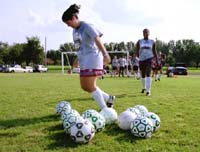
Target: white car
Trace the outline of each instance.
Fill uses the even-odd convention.
[[[12,67],[8,67],[8,72],[26,72],[26,70],[19,65],[16,65]]]
[[[47,72],[48,68],[43,65],[36,65],[34,68],[33,72]]]
[[[32,73],[33,72],[33,68],[30,66],[26,66],[25,68],[25,72]]]

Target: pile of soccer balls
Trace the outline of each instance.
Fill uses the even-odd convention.
[[[118,126],[123,130],[130,130],[133,135],[133,136],[143,138],[150,138],[152,135],[152,133],[158,130],[160,126],[160,119],[158,115],[152,112],[148,112],[147,108],[145,106],[141,105],[137,105],[133,107],[131,107],[127,109],[118,116],[117,112],[112,108],[107,108],[107,107],[98,112],[95,110],[91,109],[84,111],[81,116],[75,109],[72,109],[70,103],[66,101],[62,101],[57,104],[56,109],[56,113],[61,116],[61,118],[64,129],[65,132],[70,135],[71,139],[76,142],[81,143],[87,143],[92,140],[95,134],[95,132],[99,132],[103,130],[105,127],[105,125],[113,124],[113,123],[117,122]]]
[[[95,110],[91,109],[87,110],[83,112],[82,116],[74,109],[72,109],[70,103],[66,101],[60,101],[56,106],[56,113],[59,115],[61,115],[61,119],[63,124],[64,130],[67,134],[69,134],[72,140],[79,143],[87,143],[92,140],[96,132],[102,131],[105,127],[106,124],[111,124],[116,122],[118,117],[117,116],[117,112],[112,108],[105,108],[100,111],[100,113]]]
[[[141,105],[135,105],[137,106],[131,107],[127,109],[119,115],[118,120],[118,126],[123,130],[130,130],[133,135],[134,136],[142,138],[150,138],[152,135],[152,133],[158,130],[160,126],[160,119],[158,115],[152,112],[148,112],[147,108],[145,106]]]

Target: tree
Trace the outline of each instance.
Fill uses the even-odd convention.
[[[52,64],[56,65],[61,63],[61,52],[59,51],[53,50],[49,50],[47,53],[48,62],[49,61],[51,61],[51,65]],[[50,59],[52,60],[49,60]]]
[[[35,64],[39,64],[43,63],[44,56],[45,54],[44,55],[44,50],[42,46],[40,45],[40,41],[38,37],[27,37],[27,43],[24,47],[23,57],[24,57],[26,64],[27,65],[29,65],[31,62]]]
[[[128,51],[133,52],[134,52],[134,43],[131,41],[126,43],[126,48],[127,46]]]
[[[0,42],[0,64],[9,64],[9,47],[8,43]]]
[[[192,61],[197,65],[195,65],[197,69],[199,67],[200,61],[200,47],[199,43],[195,43],[195,45],[194,45],[191,53],[192,55]]]
[[[24,44],[15,44],[12,46],[10,46],[9,51],[9,59],[11,63],[16,64],[21,64],[23,61],[22,55],[24,48]]]

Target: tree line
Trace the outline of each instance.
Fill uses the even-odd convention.
[[[52,49],[45,52],[43,47],[41,45],[40,41],[38,37],[27,37],[27,42],[25,43],[16,43],[12,45],[8,45],[8,43],[2,42],[0,40],[0,64],[19,64],[24,65],[43,64],[47,63],[49,65],[60,65],[61,63],[61,52],[66,52],[75,51],[74,44],[70,42],[68,43],[61,44],[58,50],[54,50]],[[168,42],[167,43],[157,39],[156,42],[156,47],[157,51],[160,51],[166,55],[166,63],[169,65],[173,65],[176,63],[185,63],[187,66],[198,67],[200,63],[200,44],[191,39],[187,39],[179,40],[176,41],[172,40]],[[112,42],[108,43],[104,43],[105,46],[108,51],[129,51],[130,56],[131,55],[135,53],[135,43],[133,42],[126,42],[128,43],[123,42],[119,43]],[[74,57],[70,58],[70,62],[72,62],[73,58],[76,56],[72,56]],[[111,54],[111,58],[115,55]]]

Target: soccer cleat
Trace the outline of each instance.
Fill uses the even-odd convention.
[[[147,93],[146,91],[146,96],[150,96],[151,94],[149,90]]]
[[[107,104],[107,107],[112,108],[114,103],[115,97],[116,96],[110,96],[106,104]]]
[[[141,93],[144,93],[146,90],[147,89],[142,89]]]

